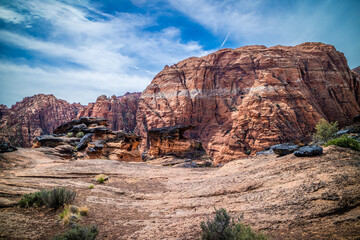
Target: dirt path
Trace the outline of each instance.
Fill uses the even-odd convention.
[[[255,157],[234,161],[220,168],[192,169],[157,166],[147,163],[131,163],[106,160],[81,160],[73,161],[65,160],[31,149],[21,149],[17,152],[1,154],[0,161],[2,168],[0,175],[0,202],[17,200],[22,193],[62,186],[77,190],[76,205],[85,205],[90,209],[89,216],[82,220],[84,224],[97,223],[99,230],[98,239],[199,239],[200,223],[213,215],[215,208],[225,208],[237,215],[244,213],[244,221],[278,239],[356,239],[360,237],[360,177],[359,173],[360,153],[337,147],[328,147],[322,157],[298,158],[291,155],[282,157],[268,156]],[[22,209],[15,207],[0,208],[0,239],[48,239],[66,229],[58,220],[58,212],[46,210]],[[112,177],[104,184],[95,184],[91,180],[96,174],[104,173]],[[94,189],[89,189],[89,184],[94,184]]]

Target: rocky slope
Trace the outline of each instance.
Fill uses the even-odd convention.
[[[117,97],[113,96],[110,99],[105,96],[100,96],[95,103],[89,103],[86,107],[79,104],[71,104],[63,100],[59,100],[54,96],[41,94],[30,97],[26,97],[22,101],[17,103],[9,109],[4,105],[0,104],[0,128],[1,126],[0,138],[3,138],[12,144],[17,146],[28,147],[32,146],[33,139],[38,136],[52,133],[56,127],[75,118],[88,117],[101,117],[109,119],[109,126],[113,131],[122,130],[132,132],[136,125],[136,115],[138,100],[140,93],[126,93],[125,95]]]
[[[26,97],[20,102],[18,102],[9,109],[5,106],[1,104],[0,111],[0,129],[1,127],[0,137],[8,141],[12,144],[18,146],[30,147],[32,144],[32,140],[37,136],[50,133],[59,125],[76,117],[78,111],[82,106],[79,104],[71,104],[63,100],[58,99],[52,95],[39,94],[32,97]]]
[[[84,117],[98,117],[108,119],[109,128],[115,131],[120,130],[131,132],[135,129],[136,123],[136,114],[138,106],[138,101],[140,93],[137,92],[133,93],[127,93],[124,95],[119,97],[113,96],[109,98],[104,95],[98,97],[95,103],[91,103],[86,106],[79,111],[77,118]]]
[[[153,80],[140,97],[137,115],[137,127],[136,131],[145,137],[149,129],[184,124],[196,125],[195,129],[190,131],[190,136],[195,139],[201,141],[206,151],[215,158],[216,162],[222,162],[252,154],[279,142],[298,141],[307,141],[317,122],[323,118],[329,121],[337,121],[341,124],[350,124],[354,116],[360,114],[359,97],[360,93],[359,78],[349,70],[345,56],[332,46],[321,43],[304,43],[294,47],[276,46],[268,48],[264,46],[248,46],[235,49],[223,49],[204,57],[191,57],[172,66],[166,66]]]
[[[188,169],[168,166],[164,167],[152,165],[152,161],[145,163],[131,163],[100,159],[66,160],[44,154],[38,149],[20,149],[15,152],[0,154],[0,205],[12,206],[23,194],[42,189],[50,189],[54,187],[66,187],[77,191],[75,206],[86,205],[89,209],[88,216],[82,218],[81,224],[97,224],[99,231],[98,239],[199,239],[200,222],[214,216],[214,208],[225,208],[231,211],[233,216],[239,216],[244,212],[244,221],[257,229],[265,231],[275,240],[290,239],[359,239],[360,227],[359,223],[360,205],[360,180],[359,169],[360,153],[340,147],[331,146],[324,149],[324,155],[312,157],[297,158],[293,154],[282,157],[272,155],[251,157],[233,161],[220,168]],[[43,209],[23,209],[16,207],[0,208],[0,239],[50,239],[55,235],[65,231],[66,226],[59,222],[59,215],[62,210],[54,211]],[[103,184],[95,184],[92,180],[96,175],[103,173],[110,176],[110,180]],[[90,184],[96,185],[93,189],[89,189]]]

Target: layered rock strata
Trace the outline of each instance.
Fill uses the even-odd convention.
[[[55,127],[76,117],[78,111],[82,106],[79,104],[71,104],[63,100],[58,99],[52,95],[39,94],[32,97],[26,97],[20,102],[18,102],[9,109],[4,105],[0,105],[0,138],[5,140],[16,146],[30,147],[32,144],[32,140],[37,136],[52,133]]]
[[[189,125],[178,125],[178,126],[158,128],[150,130],[149,129],[148,136],[149,150],[148,155],[157,157],[167,155],[174,155],[179,157],[192,158],[198,158],[206,154],[205,150],[202,146],[201,142],[191,139],[184,137],[185,131],[195,128],[195,126]]]
[[[84,117],[84,116],[91,117],[95,117],[108,119],[109,128],[114,131],[118,130],[122,130],[127,132],[131,132],[135,129],[136,125],[136,114],[138,106],[138,101],[140,94],[136,92],[134,93],[126,93],[125,95],[117,97],[113,96],[109,98],[104,95],[98,97],[95,103],[90,103],[79,111],[77,118]]]
[[[137,147],[141,140],[139,136],[121,131],[113,131],[108,128],[107,120],[102,118],[96,118],[82,117],[82,118],[70,121],[61,125],[55,129],[56,134],[40,136],[36,138],[33,146],[34,148],[43,147],[52,147],[56,155],[67,158],[80,158],[91,159],[104,158],[113,160],[128,161],[142,161],[140,153]]]
[[[337,121],[342,125],[351,123],[352,119],[360,113],[359,98],[359,77],[350,70],[345,57],[332,46],[321,43],[304,43],[294,47],[276,46],[268,48],[264,46],[248,46],[235,49],[223,49],[209,55],[200,58],[192,57],[171,66],[166,66],[153,80],[140,97],[137,115],[137,132],[146,138],[148,131],[155,128],[175,126],[181,124],[191,124],[197,126],[187,135],[196,140],[201,141],[208,154],[215,158],[216,162],[224,162],[263,150],[268,147],[277,143],[309,140],[317,122],[323,118],[329,121]]]

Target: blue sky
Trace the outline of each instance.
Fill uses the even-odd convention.
[[[247,45],[261,44],[266,46],[283,45],[296,45],[303,42],[315,41],[332,44],[347,57],[350,68],[360,66],[360,0],[346,0],[342,1],[328,0],[309,1],[303,0],[236,0],[151,0],[106,0],[102,1],[80,0],[0,0],[0,103],[10,106],[24,97],[40,93],[53,94],[57,97],[72,102],[80,102],[84,104],[95,101],[99,95],[121,95],[129,91],[142,91],[165,65],[171,65],[190,56],[202,56],[222,48],[235,48]]]

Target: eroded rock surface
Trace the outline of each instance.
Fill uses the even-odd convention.
[[[84,159],[75,161],[65,160],[55,156],[45,154],[39,149],[20,149],[15,152],[0,154],[1,169],[0,174],[0,202],[15,203],[25,193],[56,187],[66,187],[77,191],[75,206],[87,205],[90,214],[82,219],[82,224],[97,224],[99,231],[98,239],[199,239],[200,223],[214,216],[214,208],[225,208],[231,211],[233,216],[239,216],[244,212],[244,222],[266,232],[274,239],[280,240],[287,239],[301,240],[314,239],[358,239],[360,231],[360,176],[359,171],[360,153],[346,148],[331,146],[324,149],[324,154],[320,156],[298,158],[291,154],[279,158],[274,155],[251,157],[233,161],[220,168],[186,169],[167,166],[155,166],[150,163],[132,163],[101,159]],[[0,209],[0,239],[49,239],[66,229],[58,220],[61,209],[54,211],[9,207]],[[92,181],[97,174],[105,174],[111,178],[104,184],[97,184]],[[94,184],[94,188],[89,190],[89,184]]]
[[[80,119],[76,119],[58,126],[54,131],[57,134],[47,135],[43,135],[35,138],[33,148],[46,147],[53,149],[47,149],[47,153],[67,158],[84,158],[88,159],[103,158],[115,160],[128,161],[136,162],[137,161],[142,161],[138,145],[142,138],[134,134],[121,131],[113,131],[108,128],[107,120],[103,118],[85,117],[81,117]]]
[[[11,143],[12,145],[26,147],[31,147],[33,139],[38,136],[52,133],[55,128],[61,124],[69,121],[76,117],[78,110],[83,106],[79,104],[71,104],[63,100],[58,99],[52,95],[39,94],[34,96],[25,98],[20,102],[18,102],[9,109],[8,109],[3,104],[0,108],[0,138],[3,138]]]
[[[320,43],[304,43],[294,47],[276,46],[268,48],[264,46],[248,46],[235,49],[223,49],[209,55],[200,58],[192,57],[171,66],[167,66],[155,77],[151,83],[141,95],[137,115],[137,132],[146,137],[147,131],[155,128],[175,126],[181,124],[191,124],[197,127],[188,133],[191,138],[201,141],[208,154],[215,158],[216,162],[224,162],[241,157],[246,157],[248,153],[252,155],[274,144],[301,140],[306,141],[310,140],[310,134],[319,120],[323,118],[329,121],[336,121],[344,125],[351,123],[352,119],[360,113],[359,98],[360,92],[358,76],[350,70],[345,57],[332,46]],[[144,151],[146,146],[141,146]]]
[[[136,125],[136,114],[138,106],[138,101],[140,93],[137,92],[133,93],[127,93],[122,96],[113,96],[109,98],[104,95],[98,97],[95,103],[91,103],[86,106],[79,111],[77,118],[84,117],[92,117],[103,118],[108,119],[109,128],[114,131],[119,130],[131,132],[135,129]]]

